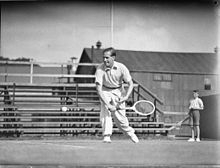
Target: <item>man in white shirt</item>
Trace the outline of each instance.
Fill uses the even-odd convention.
[[[190,100],[189,111],[190,109],[189,113],[190,119],[190,124],[192,133],[192,137],[187,141],[191,142],[195,141],[195,130],[197,134],[196,142],[200,142],[200,125],[199,127],[200,123],[200,110],[203,110],[204,108],[203,101],[198,97],[199,95],[198,91],[196,90],[193,91],[193,96],[194,98]]]
[[[103,63],[98,66],[95,74],[96,78],[95,80],[97,91],[101,101],[101,110],[100,117],[101,123],[103,130],[104,142],[110,143],[111,141],[110,137],[112,134],[113,125],[112,120],[112,115],[114,118],[114,120],[118,128],[129,137],[135,143],[139,142],[137,137],[134,132],[135,132],[133,128],[129,126],[128,120],[125,114],[125,110],[118,110],[118,107],[125,108],[125,102],[129,97],[132,91],[133,87],[133,82],[129,71],[126,66],[121,63],[115,61],[116,57],[116,51],[112,48],[108,48],[103,51]],[[123,87],[122,83],[128,83],[128,88],[126,92]]]

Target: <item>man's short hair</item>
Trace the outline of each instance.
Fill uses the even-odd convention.
[[[196,90],[193,90],[194,93],[198,93],[200,91]]]
[[[116,56],[116,50],[112,47],[108,47],[110,48],[107,48],[103,50],[103,55],[105,52],[109,52],[110,50],[111,56]]]

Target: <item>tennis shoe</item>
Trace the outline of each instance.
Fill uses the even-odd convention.
[[[187,141],[190,142],[194,142],[196,140],[193,138],[191,138]]]
[[[132,142],[137,143],[139,142],[139,140],[137,136],[133,133],[133,134],[130,135],[130,140],[131,138]]]
[[[200,142],[200,138],[196,138],[196,142]]]
[[[103,142],[106,143],[111,143],[111,141],[110,136],[104,136]]]

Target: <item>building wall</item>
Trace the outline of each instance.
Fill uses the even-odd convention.
[[[204,96],[211,95],[217,92],[218,88],[218,80],[217,75],[199,75],[177,74],[171,74],[171,81],[157,80],[155,80],[155,73],[139,73],[131,72],[132,75],[134,79],[147,88],[157,95],[164,103],[164,105],[158,107],[162,110],[174,112],[188,112],[188,109],[189,101],[192,97],[192,91],[196,89],[200,90],[200,96]],[[185,117],[186,116],[182,116],[175,115],[171,116],[164,116],[166,117],[162,119],[167,121],[168,122],[175,122],[179,121]],[[204,81],[206,78],[210,79],[211,86],[211,90],[205,90]]]
[[[192,91],[196,89],[200,90],[200,97],[209,95],[213,95],[214,93],[218,92],[218,87],[219,79],[217,75],[196,75],[172,74],[172,81],[155,81],[155,73],[137,73],[131,72],[133,78],[141,84],[150,90],[158,96],[164,103],[164,105],[159,106],[160,109],[166,111],[185,112],[189,111],[188,110],[189,101],[192,96]],[[186,117],[183,115],[160,115],[158,120],[168,123],[174,123],[180,121]],[[191,131],[189,125],[187,127],[188,121],[186,121],[184,126],[179,130],[173,130],[172,133],[176,135],[183,136],[191,136]],[[206,78],[210,79],[211,86],[211,90],[205,90],[204,81]]]
[[[178,74],[171,74],[172,78],[171,81],[160,80],[160,81],[155,80],[155,76],[154,78],[155,73],[139,73],[131,72],[132,75],[134,79],[147,88],[157,95],[158,97],[162,99],[164,103],[163,110],[177,111],[181,111],[183,112],[187,110],[188,108],[189,99],[192,97],[192,91],[196,89],[200,90],[200,96],[210,95],[217,92],[218,88],[218,80],[217,75],[194,75],[182,74],[184,75]],[[206,78],[210,79],[211,85],[211,90],[205,90],[205,86],[204,82]]]

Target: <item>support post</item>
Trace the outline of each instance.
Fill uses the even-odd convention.
[[[156,99],[154,99],[154,103],[155,109],[153,115],[154,113],[154,119],[153,117],[154,122],[157,122],[157,118],[156,109]]]
[[[33,81],[33,59],[31,59],[30,62],[30,82],[32,85]]]
[[[5,75],[6,73],[5,78],[5,82],[7,82],[8,72],[8,61],[6,61],[5,68]]]

